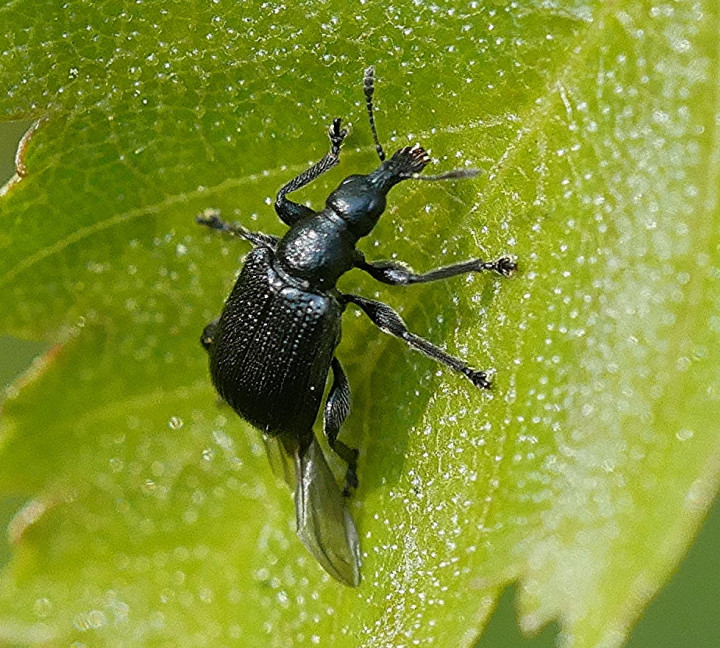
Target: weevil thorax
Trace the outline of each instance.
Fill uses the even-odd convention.
[[[307,289],[322,293],[334,287],[339,277],[353,267],[356,237],[350,233],[342,221],[329,210],[325,209],[293,224],[278,245],[275,258],[281,270],[287,275],[301,281]]]

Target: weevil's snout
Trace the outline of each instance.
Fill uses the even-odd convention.
[[[394,185],[419,173],[429,164],[430,159],[427,153],[418,143],[410,147],[404,147],[395,152],[392,157],[382,163],[380,167],[373,173],[369,177],[372,183],[386,192]]]
[[[384,164],[390,172],[403,178],[406,176],[421,172],[429,163],[430,159],[427,153],[418,143],[410,147],[405,147],[400,149],[387,161]]]

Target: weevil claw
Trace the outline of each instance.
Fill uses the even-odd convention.
[[[490,389],[492,386],[492,376],[487,371],[468,369],[464,373],[476,387],[484,389]]]

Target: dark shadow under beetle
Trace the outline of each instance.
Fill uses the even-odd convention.
[[[339,163],[340,148],[347,133],[337,117],[328,131],[332,149],[324,158],[281,188],[274,203],[277,214],[291,229],[281,238],[246,229],[240,224],[226,224],[215,210],[208,210],[196,219],[201,224],[250,241],[254,245],[219,318],[206,327],[200,339],[209,355],[212,380],[221,397],[241,416],[264,433],[272,455],[294,487],[298,535],[328,574],[351,587],[360,584],[360,545],[357,531],[345,499],[358,486],[357,471],[358,451],[337,438],[351,407],[348,379],[334,353],[341,337],[341,317],[348,304],[361,309],[380,330],[399,338],[418,351],[468,378],[476,387],[490,388],[489,376],[409,331],[399,315],[386,304],[335,289],[339,277],[354,267],[364,271],[377,280],[390,285],[407,285],[435,281],[471,272],[491,271],[507,277],[517,268],[513,259],[505,256],[490,262],[476,259],[417,274],[403,264],[391,261],[368,262],[355,244],[371,232],[385,208],[387,194],[393,186],[406,179],[442,180],[474,177],[478,172],[472,169],[453,170],[433,176],[419,175],[430,160],[421,146],[403,147],[387,160],[377,135],[373,115],[374,69],[365,70],[364,91],[372,133],[381,165],[369,175],[349,175],[327,199],[325,208],[318,212],[287,199],[286,195],[306,185]],[[339,489],[313,431],[329,372],[333,378],[324,409],[324,429],[330,448],[347,463],[344,491]]]

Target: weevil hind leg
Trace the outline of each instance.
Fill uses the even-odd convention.
[[[412,348],[426,356],[444,365],[467,378],[478,388],[489,389],[491,385],[491,378],[488,372],[472,368],[464,361],[447,353],[435,345],[421,337],[409,331],[399,314],[386,304],[351,294],[346,294],[342,296],[346,303],[352,303],[361,308],[374,324],[384,332],[401,339]]]
[[[333,382],[327,400],[324,413],[325,433],[331,449],[347,463],[346,481],[343,495],[347,497],[358,485],[357,469],[358,457],[358,450],[347,445],[338,439],[339,432],[349,412],[350,406],[350,392],[349,383],[340,363],[336,358],[332,359]]]
[[[295,503],[298,535],[305,546],[331,576],[348,586],[357,587],[360,582],[360,543],[355,523],[324,456],[322,449],[314,437],[307,447],[298,446],[295,456],[297,481]]]
[[[203,347],[209,352],[214,342],[215,337],[219,321],[219,317],[214,320],[205,326],[202,333],[200,337],[200,342]]]

